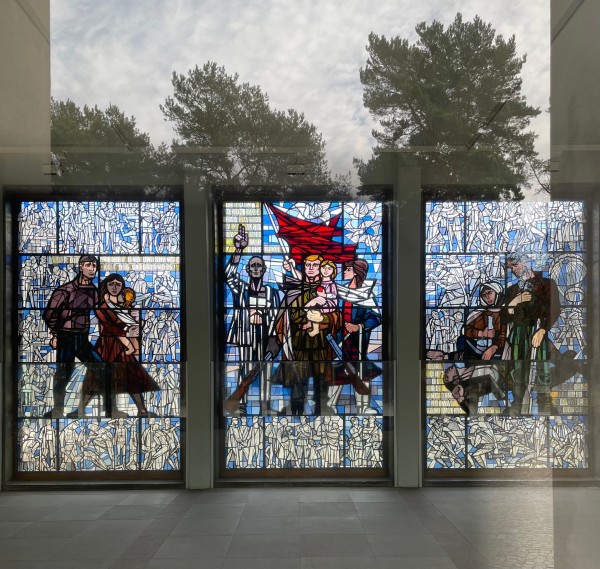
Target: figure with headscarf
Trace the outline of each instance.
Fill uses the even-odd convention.
[[[356,414],[377,414],[377,410],[371,406],[371,380],[381,374],[381,370],[367,357],[369,348],[371,333],[383,322],[373,291],[374,281],[367,279],[369,267],[368,262],[362,259],[354,259],[343,263],[343,280],[349,283],[345,285],[338,285],[337,290],[342,301],[341,316],[341,324],[337,334],[344,364],[333,368],[334,372],[328,380],[328,410],[333,413],[337,413],[337,405],[344,385],[353,384],[356,404]]]
[[[479,303],[480,307],[469,313],[465,325],[465,360],[483,360],[500,359],[506,338],[506,326],[501,320],[500,307],[503,301],[503,286],[496,281],[490,281],[481,285],[479,292]]]
[[[494,280],[481,284],[479,291],[479,306],[468,315],[464,329],[463,353],[459,357],[466,362],[464,367],[452,366],[446,369],[444,375],[444,382],[466,414],[477,415],[479,399],[492,392],[498,401],[504,399],[505,395],[497,364],[490,363],[480,364],[476,362],[488,362],[501,359],[506,337],[506,327],[501,318],[501,306],[503,302],[503,286]]]

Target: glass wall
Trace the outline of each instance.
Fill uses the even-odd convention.
[[[595,24],[600,18],[600,4],[591,0],[521,0],[511,4],[473,0],[365,3],[352,0],[338,7],[311,0],[302,3],[149,2],[41,0],[5,3],[0,40],[5,96],[0,98],[0,184],[3,196],[20,203],[6,218],[1,236],[8,277],[0,302],[11,323],[3,332],[4,424],[4,480],[31,475],[111,473],[126,463],[131,472],[174,470],[176,459],[145,458],[143,431],[182,431],[180,384],[195,392],[186,427],[195,424],[188,477],[194,487],[210,487],[214,475],[251,476],[245,472],[323,470],[395,471],[397,485],[420,485],[423,464],[428,481],[471,476],[541,477],[592,476],[599,472],[596,357],[600,349],[598,267],[598,131]],[[394,250],[371,252],[378,235],[367,227],[356,257],[368,263],[368,279],[375,279],[376,256],[381,254],[381,325],[372,331],[368,343],[382,342],[381,356],[367,347],[369,365],[382,371],[369,382],[371,415],[359,413],[356,385],[342,384],[331,415],[325,415],[336,358],[328,352],[324,371],[297,372],[304,360],[284,359],[283,343],[273,360],[265,362],[266,348],[240,342],[235,314],[250,314],[229,286],[249,286],[252,256],[260,256],[279,316],[285,301],[283,251],[292,245],[277,229],[282,213],[309,223],[325,223],[316,205],[327,200],[329,211],[361,203],[365,187],[375,184],[394,189],[387,228]],[[137,296],[132,309],[144,322],[131,355],[160,389],[116,392],[105,368],[118,362],[77,362],[73,372],[61,362],[44,314],[54,291],[80,274],[80,255],[96,256],[95,287],[111,274],[119,274]],[[550,312],[531,316],[527,330],[516,331],[518,307],[509,315],[508,289],[528,283],[514,271],[539,273],[551,292]],[[146,189],[169,184],[184,185],[188,256],[173,231],[156,240],[148,227],[161,227],[173,216],[166,205],[151,213],[138,204],[171,202]],[[382,426],[382,460],[351,458],[352,420],[362,433],[366,418]],[[126,429],[126,459],[111,450],[75,452],[87,460],[69,460],[73,440],[116,441],[118,425]],[[326,459],[318,441],[325,422],[330,423],[335,450]],[[100,341],[101,312],[89,311],[89,344]],[[282,423],[293,442],[280,459],[274,449]],[[224,186],[234,189],[212,215],[212,190]],[[250,238],[237,263],[234,240],[242,224]],[[147,187],[136,199],[120,198],[119,186]],[[52,198],[36,200],[13,190],[36,187]],[[347,286],[341,261],[336,261],[335,287]],[[301,193],[308,187],[328,187],[328,196]],[[276,383],[287,367],[299,381]],[[184,264],[192,297],[183,303]],[[217,424],[222,435],[213,454],[213,434]],[[385,412],[394,389],[396,414]],[[283,333],[267,329],[262,335],[283,340]],[[157,417],[138,415],[141,403]],[[184,337],[191,339],[186,369]],[[332,333],[344,356],[344,338]],[[295,270],[305,272],[302,255]]]

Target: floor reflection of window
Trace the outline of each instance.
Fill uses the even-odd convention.
[[[426,395],[427,468],[434,469],[544,468],[586,468],[588,464],[587,435],[588,376],[586,372],[587,346],[587,280],[584,203],[573,201],[542,202],[427,202],[425,224],[425,298],[424,327]]]
[[[18,352],[16,375],[17,394],[18,472],[179,471],[181,467],[180,433],[181,295],[180,204],[176,201],[23,201],[18,204],[17,306]]]

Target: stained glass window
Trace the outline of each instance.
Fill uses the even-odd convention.
[[[587,434],[588,382],[587,365],[587,280],[584,203],[575,201],[549,202],[427,202],[425,207],[424,370],[426,406],[426,464],[429,469],[551,468],[578,469],[588,466]]]
[[[18,472],[47,472],[181,471],[181,294],[180,205],[178,201],[63,201],[25,201],[18,203],[16,276],[17,328],[16,404]]]
[[[386,472],[384,403],[387,379],[385,323],[386,241],[385,207],[382,202],[331,202],[313,201],[291,202],[227,201],[220,204],[218,234],[219,252],[217,263],[220,279],[218,306],[221,329],[219,384],[222,435],[221,470],[224,475],[246,471],[281,472],[301,469],[318,471],[367,469]]]

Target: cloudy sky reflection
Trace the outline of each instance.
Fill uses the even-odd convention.
[[[523,92],[530,104],[545,110],[549,104],[550,13],[548,0],[515,0],[508,2],[489,0],[379,0],[375,2],[355,0],[103,0],[52,0],[52,95],[59,99],[70,98],[80,105],[89,104],[105,108],[112,102],[128,115],[134,115],[141,130],[148,132],[154,144],[171,143],[174,135],[170,125],[164,121],[159,105],[172,93],[171,76],[173,70],[182,73],[209,60],[224,66],[228,73],[238,73],[241,81],[259,85],[269,96],[273,107],[280,109],[292,108],[305,113],[307,119],[318,127],[326,140],[329,164],[334,174],[352,171],[352,157],[369,158],[374,142],[370,134],[374,124],[363,106],[359,70],[366,62],[366,45],[369,32],[415,40],[414,26],[419,22],[436,20],[450,24],[459,10],[467,21],[478,15],[506,37],[515,34],[518,52],[529,56],[523,72]],[[531,125],[539,135],[538,150],[547,157],[549,150],[549,116],[544,112]]]

